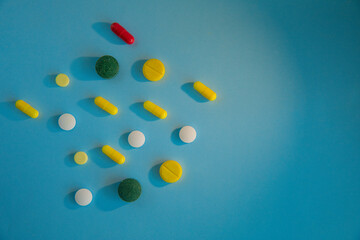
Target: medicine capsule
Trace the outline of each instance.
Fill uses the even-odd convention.
[[[157,105],[150,101],[145,101],[143,105],[145,109],[154,115],[161,119],[165,119],[167,116],[167,112],[163,109]]]
[[[115,162],[119,164],[123,164],[125,161],[125,157],[120,153],[108,145],[104,145],[102,148],[102,152],[111,159]]]
[[[206,98],[210,101],[214,101],[216,98],[217,97],[215,92],[205,85],[199,81],[196,81],[193,86],[196,91],[197,91]]]
[[[94,103],[99,107],[105,111],[112,115],[114,115],[118,113],[118,108],[111,103],[107,100],[100,96],[99,96],[94,99]]]
[[[18,108],[18,109],[32,118],[37,118],[39,116],[39,112],[29,104],[22,100],[17,100],[15,104],[16,108]]]
[[[134,37],[123,27],[118,23],[115,22],[111,24],[111,29],[114,33],[128,44],[133,44],[134,42]]]

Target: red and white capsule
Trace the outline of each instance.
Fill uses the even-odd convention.
[[[118,23],[115,22],[111,24],[111,29],[114,33],[128,44],[133,44],[134,42],[134,37],[123,27]]]

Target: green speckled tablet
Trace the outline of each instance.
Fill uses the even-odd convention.
[[[118,188],[118,193],[121,199],[122,199],[127,202],[132,202],[136,200],[140,197],[141,193],[141,187],[140,183],[137,180],[129,178],[124,180],[120,183],[120,184]]]
[[[108,79],[113,78],[118,73],[119,69],[119,65],[117,61],[114,57],[107,55],[100,57],[97,61],[95,67],[97,74],[103,78]]]

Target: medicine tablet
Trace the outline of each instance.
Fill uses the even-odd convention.
[[[157,81],[164,77],[165,72],[165,68],[163,63],[160,60],[156,59],[148,59],[143,66],[143,73],[146,79],[150,80],[151,81]]]
[[[92,193],[87,189],[83,188],[78,190],[75,195],[75,200],[78,205],[82,206],[86,206],[90,204],[92,200]]]
[[[77,152],[74,156],[74,160],[78,165],[82,165],[86,163],[88,159],[88,158],[87,154],[84,152]]]
[[[189,143],[193,142],[196,138],[196,132],[194,128],[190,126],[186,126],[182,127],[179,133],[179,136],[181,140],[185,143]]]
[[[135,148],[138,148],[144,145],[145,141],[145,137],[143,133],[141,131],[135,130],[130,133],[128,137],[128,141],[131,146]]]
[[[182,169],[181,165],[177,162],[173,160],[168,160],[161,165],[159,172],[160,176],[164,181],[169,183],[173,183],[177,181],[181,178],[182,174]]]
[[[115,77],[119,70],[119,65],[117,61],[114,57],[107,55],[100,57],[97,61],[95,67],[95,69],[99,76],[103,77],[101,78],[109,79]]]
[[[121,199],[122,199],[127,202],[132,202],[136,200],[140,197],[142,189],[140,184],[137,180],[130,178],[123,180],[119,185],[118,189],[118,193]]]
[[[76,123],[76,120],[74,116],[68,113],[64,113],[66,114],[63,114],[59,117],[58,122],[60,128],[67,131],[71,130],[75,127]]]
[[[69,77],[65,74],[61,74],[63,73],[57,75],[55,80],[57,85],[61,87],[65,87],[68,86],[69,82],[70,82]]]

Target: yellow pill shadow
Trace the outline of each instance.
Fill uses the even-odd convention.
[[[99,145],[96,147],[92,148],[88,150],[86,150],[86,152],[89,158],[89,160],[87,164],[95,164],[99,167],[105,169],[114,167],[118,165],[118,163],[117,163],[111,159],[106,155],[102,152],[102,149],[103,145]]]
[[[0,115],[1,115],[11,121],[16,121],[33,120],[29,116],[25,114],[21,111],[19,110],[15,107],[16,101],[17,100],[11,99],[7,101],[0,102]]]
[[[108,117],[109,115],[110,114],[99,107],[95,104],[95,97],[90,97],[88,98],[82,99],[77,102],[77,105],[85,111],[89,113],[93,116],[98,117]]]
[[[76,151],[72,151],[66,155],[65,154],[64,163],[67,167],[72,167],[81,166],[77,164],[76,163],[74,160],[75,154],[78,152]]]
[[[143,101],[141,102],[137,102],[129,106],[129,109],[139,117],[146,121],[157,121],[161,119],[157,117],[148,111],[144,108],[144,103]]]
[[[205,86],[209,90],[202,92],[202,90],[204,89],[200,88],[199,92],[197,89],[199,89],[199,83],[195,84],[197,82],[187,82],[181,86],[182,91],[184,92],[190,97],[197,102],[202,103],[206,102],[213,101],[217,98],[216,93],[209,88]],[[200,83],[201,87],[203,87],[202,86]],[[210,93],[209,91],[210,89]]]
[[[149,181],[153,186],[158,187],[164,187],[170,184],[170,183],[165,182],[161,177],[159,173],[161,165],[162,165],[164,161],[163,160],[159,160],[149,171],[148,176]]]
[[[147,83],[151,83],[152,81],[147,80],[144,75],[143,72],[143,67],[145,63],[148,60],[142,59],[140,60],[138,60],[132,65],[131,70],[131,74],[134,79],[139,82]]]
[[[47,87],[52,88],[59,88],[59,87],[56,83],[56,78],[58,74],[54,73],[55,74],[47,74],[43,80],[43,84]]]

